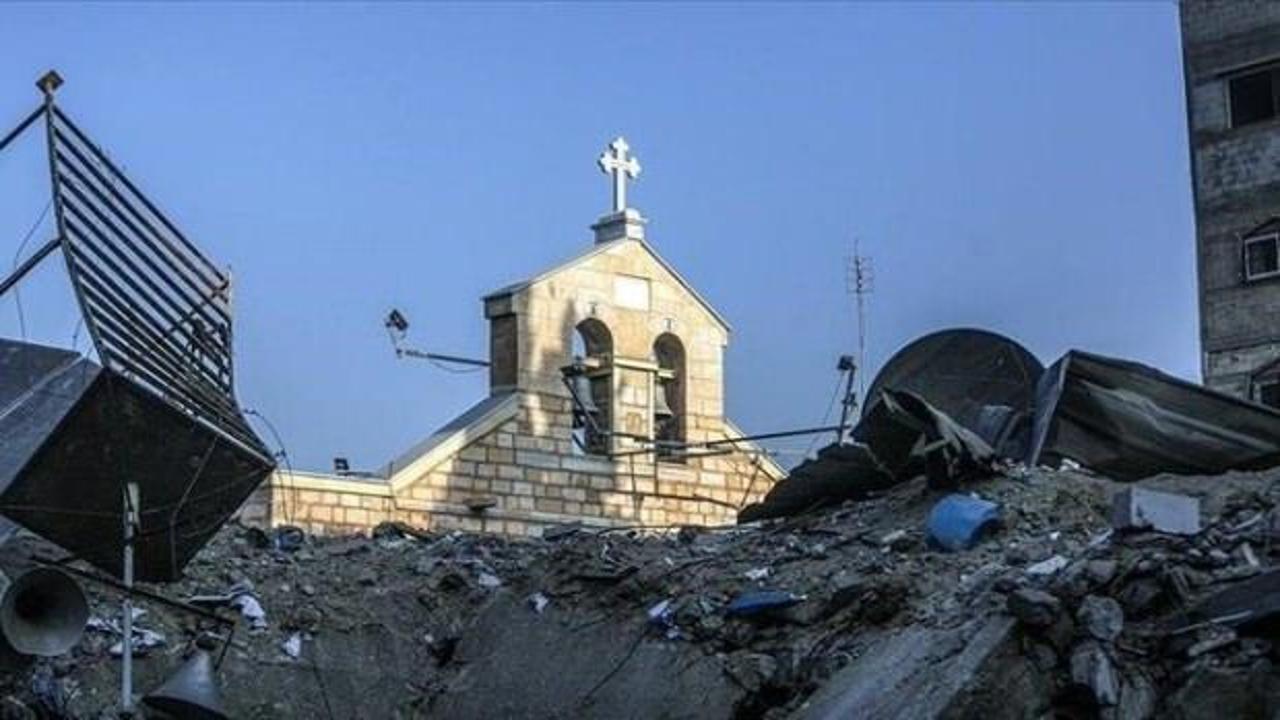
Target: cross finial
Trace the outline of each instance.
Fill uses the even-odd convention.
[[[628,176],[632,179],[636,178],[641,170],[638,160],[633,156],[628,155],[630,147],[623,137],[618,137],[611,142],[606,150],[597,161],[603,173],[613,176],[613,211],[617,214],[627,209],[626,196],[626,184]]]

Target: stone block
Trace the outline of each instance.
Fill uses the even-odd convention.
[[[487,448],[487,461],[498,464],[509,464],[515,462],[515,455],[514,450],[508,448],[492,447]]]
[[[474,444],[464,448],[457,456],[463,460],[478,462],[485,462],[488,458],[487,449],[480,444]]]
[[[532,451],[517,451],[515,454],[515,462],[521,466],[548,469],[559,469],[561,458],[556,454]]]
[[[555,513],[559,514],[564,512],[564,502],[548,498],[539,498],[535,500],[535,509],[540,512]]]
[[[503,480],[524,480],[524,472],[522,468],[514,465],[500,465],[497,469],[499,478]]]
[[[1149,490],[1142,488],[1128,488],[1119,492],[1112,498],[1112,526],[1119,530],[1138,529],[1150,529],[1167,534],[1196,535],[1201,529],[1199,500],[1191,497]]]
[[[347,508],[360,508],[360,496],[349,494],[342,494],[340,497],[340,506]]]

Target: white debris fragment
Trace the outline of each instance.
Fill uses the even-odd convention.
[[[132,653],[134,657],[145,655],[149,650],[165,645],[165,636],[158,632],[135,626],[133,630]],[[123,639],[113,644],[109,649],[109,653],[114,657],[123,657]],[[117,631],[118,634],[123,634]]]
[[[665,624],[670,617],[672,612],[671,606],[672,604],[672,599],[666,599],[652,606],[648,611],[648,618],[650,622]]]
[[[481,572],[478,576],[477,582],[483,587],[487,589],[496,589],[502,585],[502,581],[497,576],[487,572]]]
[[[747,570],[744,574],[746,578],[752,581],[762,581],[770,576],[770,568],[766,567],[758,567]]]
[[[242,616],[249,621],[256,630],[267,627],[265,612],[260,602],[253,595],[246,593],[237,596],[230,601],[229,605],[234,608],[240,611]]]
[[[1068,560],[1064,557],[1060,555],[1056,555],[1046,560],[1034,564],[1026,568],[1026,574],[1037,576],[1046,576],[1053,575],[1068,565]]]
[[[295,632],[289,636],[286,640],[281,643],[281,648],[286,655],[293,659],[297,659],[301,656],[302,640],[301,634]]]
[[[541,614],[549,604],[550,600],[543,592],[537,592],[528,598],[529,603],[535,612]]]

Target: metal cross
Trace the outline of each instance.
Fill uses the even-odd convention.
[[[638,160],[633,156],[628,156],[630,147],[623,137],[618,137],[610,143],[608,147],[597,161],[603,173],[613,175],[613,212],[618,213],[626,210],[626,184],[628,176],[633,179],[637,177],[641,170]]]

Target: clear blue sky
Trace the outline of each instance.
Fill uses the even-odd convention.
[[[821,420],[835,379],[834,362],[855,336],[843,265],[855,235],[874,259],[876,283],[869,307],[872,366],[921,333],[953,325],[983,326],[1014,336],[1048,362],[1072,346],[1135,359],[1198,378],[1193,231],[1176,5],[1145,3],[709,5],[6,5],[0,25],[0,124],[11,125],[37,103],[34,79],[51,66],[66,76],[61,104],[202,247],[235,271],[240,399],[275,421],[297,466],[324,469],[335,454],[362,468],[379,465],[484,395],[484,375],[450,375],[423,364],[395,361],[380,322],[389,306],[401,307],[414,323],[412,340],[433,350],[481,356],[488,352],[480,296],[581,251],[591,243],[588,227],[607,206],[610,186],[593,162],[609,138],[625,133],[645,166],[631,199],[651,220],[650,239],[732,322],[726,394],[731,417],[752,433],[811,425]],[[6,267],[49,193],[37,135],[0,157],[0,267]],[[52,263],[24,294],[28,337],[66,344],[76,324]],[[15,302],[0,298],[0,335],[19,334]]]

